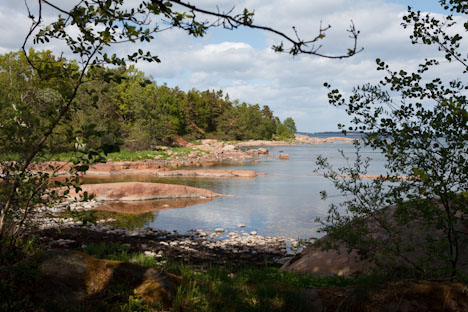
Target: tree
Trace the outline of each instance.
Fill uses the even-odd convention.
[[[285,126],[289,131],[290,132],[294,134],[297,131],[296,126],[294,121],[290,116],[283,121],[283,123]]]
[[[151,42],[156,34],[168,28],[178,28],[186,31],[188,35],[196,37],[202,36],[209,28],[218,26],[233,29],[244,26],[276,33],[291,45],[285,49],[283,42],[273,48],[278,52],[287,51],[293,55],[308,54],[331,58],[344,58],[349,57],[360,51],[356,46],[358,33],[352,24],[349,30],[353,41],[352,47],[342,55],[324,55],[319,52],[320,46],[316,44],[322,40],[328,27],[319,29],[318,35],[310,40],[303,40],[298,36],[294,39],[274,29],[253,24],[253,13],[246,9],[238,14],[204,10],[185,2],[177,0],[159,1],[142,1],[130,8],[125,8],[123,0],[91,0],[77,1],[77,4],[68,10],[47,0],[37,0],[37,12],[32,12],[26,3],[31,26],[22,46],[25,57],[39,79],[57,87],[49,89],[52,93],[44,94],[44,105],[51,114],[44,124],[34,125],[35,117],[31,112],[34,106],[35,96],[9,102],[10,108],[1,107],[10,113],[14,122],[7,127],[1,127],[11,135],[3,137],[2,149],[19,150],[14,158],[1,163],[3,183],[0,183],[0,252],[15,245],[16,236],[10,233],[20,233],[25,224],[24,220],[30,219],[31,213],[40,205],[47,204],[47,198],[59,198],[57,194],[45,194],[50,182],[50,175],[30,171],[32,163],[56,134],[57,129],[79,109],[76,98],[82,86],[93,79],[93,75],[107,65],[116,66],[125,66],[127,62],[147,61],[152,62],[160,62],[159,58],[150,52],[139,49],[127,55],[108,54],[107,49],[116,44],[142,42]],[[76,148],[80,153],[72,168],[73,173],[86,171],[89,164],[103,159],[99,154],[100,150],[111,151],[118,147],[118,142],[101,138],[101,145],[94,149],[90,148],[89,142],[103,134],[95,124],[73,131],[69,131],[69,138],[75,138]],[[28,53],[27,48],[32,38],[33,44],[47,43],[52,40],[63,41],[78,61],[74,62],[61,62],[61,58],[51,63],[46,59],[37,58],[33,53]],[[102,78],[107,82],[113,81],[119,83],[123,80],[119,71],[104,71]],[[59,13],[58,17],[47,25],[42,14],[45,7]],[[95,90],[89,90],[92,101],[98,101],[101,95]],[[180,119],[171,122],[176,129]],[[6,239],[12,243],[5,246]],[[79,191],[79,185],[75,184],[75,189]]]
[[[349,115],[353,117],[351,126],[339,125],[343,130],[361,131],[365,136],[354,144],[358,147],[353,166],[334,170],[323,157],[318,159],[319,166],[339,190],[346,195],[347,200],[340,205],[332,205],[322,229],[329,237],[325,247],[345,246],[383,266],[400,266],[413,268],[426,276],[466,277],[467,272],[461,271],[460,260],[467,261],[464,250],[468,247],[468,160],[468,104],[466,94],[468,87],[463,81],[456,78],[450,81],[444,81],[440,78],[433,78],[433,72],[444,64],[437,57],[423,61],[415,72],[409,73],[404,70],[393,70],[383,60],[377,59],[377,69],[387,75],[377,86],[368,84],[356,87],[348,100],[337,90],[331,90],[328,95],[331,105],[344,107]],[[411,38],[413,44],[436,45],[448,62],[460,64],[463,74],[468,71],[466,53],[460,52],[461,34],[451,31],[458,24],[452,14],[441,20],[436,16],[409,9],[407,15],[403,17],[403,27],[413,27]],[[382,152],[386,160],[386,174],[369,182],[364,179],[370,160],[361,157],[360,147],[368,147]],[[464,0],[439,1],[445,9],[462,14],[466,17],[468,6]],[[464,32],[468,32],[468,23],[463,23]]]

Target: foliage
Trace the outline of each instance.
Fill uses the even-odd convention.
[[[291,44],[290,53],[295,55],[302,53],[334,58],[346,58],[359,52],[356,48],[358,33],[353,26],[350,30],[355,46],[344,55],[330,56],[320,54],[314,44],[323,39],[326,29],[320,29],[319,35],[311,40],[293,39],[278,31],[253,24],[253,13],[246,9],[240,14],[207,11],[179,0],[161,1],[142,1],[127,9],[123,0],[103,0],[80,1],[69,10],[45,0],[37,0],[37,12],[32,12],[26,1],[27,12],[32,24],[22,46],[23,53],[9,53],[1,57],[0,85],[0,110],[2,117],[0,128],[0,155],[13,155],[12,159],[0,163],[1,172],[0,193],[0,254],[17,245],[20,237],[30,230],[38,208],[51,205],[62,200],[71,187],[80,192],[78,174],[86,171],[90,164],[104,160],[100,152],[108,153],[118,151],[123,142],[121,132],[126,130],[126,135],[139,149],[139,131],[143,129],[149,143],[164,135],[170,137],[182,129],[183,118],[174,119],[172,115],[160,114],[165,107],[152,107],[153,102],[145,101],[146,92],[138,93],[135,88],[128,90],[121,86],[120,98],[110,100],[112,94],[107,92],[110,85],[118,89],[121,82],[126,79],[122,74],[126,69],[126,63],[139,61],[160,62],[159,58],[150,52],[139,49],[126,55],[109,54],[108,48],[116,44],[143,42],[152,42],[155,34],[170,28],[178,28],[195,37],[203,36],[210,27],[221,26],[232,29],[243,26],[274,32]],[[64,152],[64,147],[77,153],[70,171],[71,177],[63,183],[54,181],[55,188],[50,188],[54,173],[34,172],[30,166],[43,153]],[[49,52],[36,52],[27,48],[31,41],[36,45],[52,42],[62,41],[74,56],[77,61],[68,61],[62,57],[56,58]],[[106,124],[100,118],[95,124],[85,119],[100,100],[100,112],[114,114]],[[212,127],[209,116],[203,113],[198,120],[203,127]],[[59,15],[55,18],[44,20],[43,11],[46,7]],[[133,101],[143,104],[141,111],[132,111],[127,105]],[[196,98],[187,94],[190,103],[204,111],[204,106],[198,107]],[[122,119],[125,126],[119,127],[112,117]],[[215,18],[214,22],[200,19],[200,15]],[[147,82],[140,80],[131,82],[146,86]],[[94,82],[94,88],[83,88],[83,86]],[[150,123],[140,117],[151,115]],[[175,97],[169,97],[170,101],[180,99],[180,93]],[[77,119],[87,121],[78,123],[78,128],[73,122]],[[61,187],[67,188],[63,193],[56,190]],[[113,66],[113,70],[104,69],[106,65]],[[195,128],[200,128],[196,123],[190,123]],[[117,105],[118,110],[113,110],[113,105]],[[48,168],[53,172],[58,168]],[[172,127],[159,127],[164,124]]]
[[[296,126],[294,121],[290,116],[283,121],[283,123],[288,130],[293,133],[295,133],[297,131]]]
[[[294,121],[290,118],[285,120],[287,127],[278,120],[268,106],[251,105],[230,100],[228,95],[224,95],[222,91],[200,91],[193,89],[187,92],[174,88],[170,88],[165,85],[159,86],[142,72],[132,66],[116,69],[94,68],[89,75],[91,80],[82,86],[75,101],[77,110],[74,114],[69,116],[54,133],[54,137],[49,141],[55,143],[44,147],[44,160],[71,160],[76,156],[75,149],[76,135],[88,134],[88,138],[84,142],[88,149],[98,150],[106,148],[109,153],[106,158],[128,160],[135,160],[124,152],[111,152],[121,146],[132,151],[140,151],[142,159],[150,159],[149,155],[167,157],[164,152],[157,153],[149,149],[159,144],[171,144],[177,138],[182,136],[187,140],[210,138],[245,140],[250,139],[271,139],[274,134],[281,139],[293,137]],[[13,67],[16,71],[5,70],[0,76],[0,84],[10,91],[0,94],[3,103],[8,103],[12,97],[19,98],[24,97],[25,88],[7,88],[10,81],[24,85],[22,72],[35,72],[21,52],[4,54],[0,60],[0,67],[6,69]],[[37,123],[46,124],[50,115],[43,112],[44,106],[34,106],[31,115],[35,117]],[[44,82],[37,77],[28,87],[37,94]],[[36,53],[47,55],[51,64],[61,67],[65,60],[56,61],[50,51]],[[121,78],[120,84],[114,81],[106,81],[105,77],[118,74]],[[2,158],[11,159],[11,153],[19,154],[21,150],[9,149],[10,155],[3,154]],[[9,136],[12,132],[0,131],[0,135]],[[5,106],[5,115],[9,114],[10,106]],[[30,131],[38,131],[37,127],[29,127]],[[16,147],[26,143],[17,142]],[[28,134],[29,139],[34,135]],[[10,122],[15,123],[12,117]]]
[[[290,117],[287,117],[283,122],[283,123],[278,119],[277,118],[277,122],[275,134],[275,138],[282,140],[287,139],[291,139],[295,137],[295,132],[297,131],[294,120]]]
[[[128,301],[128,303],[126,303],[120,306],[120,311],[125,312],[144,312],[149,311],[147,312],[156,311],[160,311],[164,308],[162,304],[154,304],[150,305],[144,300],[133,296],[129,296]]]
[[[148,256],[142,253],[136,252],[131,252],[129,248],[117,243],[107,243],[103,242],[98,244],[91,244],[86,246],[83,251],[84,252],[97,258],[122,261],[131,262],[144,266],[153,266],[157,264],[157,262],[153,256]]]
[[[180,286],[172,304],[171,311],[280,311],[307,311],[308,307],[307,303],[300,290],[323,287],[367,286],[370,282],[376,284],[376,278],[366,276],[359,279],[348,279],[341,276],[331,276],[325,277],[296,274],[273,267],[247,267],[237,268],[212,266],[206,271],[201,271],[190,265],[168,260],[165,264],[156,264],[166,271],[182,277]],[[83,250],[88,254],[104,259],[128,261],[128,257],[121,251],[129,249],[117,244],[103,244],[90,244]],[[132,297],[124,306],[146,306],[144,302]]]
[[[335,185],[348,199],[341,205],[332,205],[322,230],[329,234],[328,247],[340,245],[357,250],[361,256],[370,258],[381,265],[414,267],[429,276],[441,276],[462,277],[466,272],[460,271],[460,262],[467,247],[468,183],[468,117],[466,92],[467,85],[455,77],[450,81],[433,78],[444,62],[436,58],[424,60],[413,74],[403,70],[393,70],[383,60],[377,59],[377,69],[387,75],[378,85],[365,85],[355,88],[348,100],[337,90],[330,90],[329,97],[331,105],[344,107],[353,118],[348,130],[354,131],[358,130],[365,134],[361,141],[354,143],[358,147],[353,166],[334,170],[325,159],[319,158],[318,163]],[[448,62],[459,64],[464,74],[468,70],[465,54],[460,51],[461,35],[450,30],[458,25],[451,14],[444,19],[410,10],[403,20],[403,27],[413,27],[412,42],[416,44],[436,45]],[[367,172],[370,160],[362,157],[359,150],[362,146],[381,151],[386,159],[386,175],[367,183],[363,177]],[[463,1],[439,1],[447,9],[464,14],[468,13],[468,5]],[[468,32],[468,24],[464,23],[462,28]]]

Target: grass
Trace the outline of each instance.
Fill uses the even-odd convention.
[[[224,265],[212,265],[201,269],[192,265],[172,260],[158,261],[153,257],[140,252],[132,252],[129,247],[116,243],[107,243],[103,242],[86,246],[83,251],[96,258],[132,262],[144,266],[157,267],[181,277],[181,282],[169,308],[158,302],[149,304],[136,295],[133,289],[124,283],[112,286],[102,295],[78,305],[70,306],[65,309],[52,303],[42,307],[47,311],[162,311],[311,311],[310,289],[321,289],[320,296],[324,299],[334,301],[336,294],[344,294],[344,290],[351,286],[352,290],[351,298],[358,303],[366,301],[371,290],[390,280],[389,276],[375,274],[371,275],[362,275],[356,278],[347,278],[339,276],[319,276],[296,274],[265,265],[261,267],[244,267]],[[35,295],[27,291],[29,284],[33,285],[38,276],[38,263],[21,262],[7,269],[11,272],[5,283],[0,283],[0,290],[7,300],[0,300],[0,311],[33,310],[37,307],[28,295]]]
[[[133,152],[127,149],[123,149],[120,152],[110,153],[105,156],[106,160],[110,159],[114,161],[127,161],[152,160],[157,159],[161,160],[165,160],[170,158],[181,157],[187,157],[191,152],[196,152],[198,157],[210,152],[198,149],[183,147],[169,147],[165,150],[149,150],[135,151]],[[76,157],[76,152],[63,152],[65,153],[46,154],[37,159],[40,161],[70,161]],[[2,156],[0,159],[1,160],[9,156]]]
[[[179,262],[169,261],[162,265],[153,258],[140,253],[131,253],[128,248],[116,243],[89,244],[83,251],[98,258],[113,260],[130,261],[146,266],[157,266],[168,272],[181,276],[182,280],[172,304],[171,311],[307,311],[311,308],[303,289],[308,289],[324,287],[341,287],[359,284],[363,281],[336,276],[321,277],[298,274],[280,270],[274,267],[254,267],[232,268],[228,266],[212,266],[205,270],[197,269],[190,265]],[[146,305],[137,298],[131,297],[128,303],[124,304],[126,311],[130,306],[138,307]]]
[[[103,242],[98,244],[90,244],[84,248],[83,252],[100,259],[115,260],[135,263],[144,266],[156,266],[158,263],[154,257],[145,255],[144,253],[134,252],[130,252],[130,248],[117,243],[107,243]]]

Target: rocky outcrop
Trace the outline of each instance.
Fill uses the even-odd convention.
[[[181,280],[176,276],[157,269],[119,261],[113,261],[97,259],[83,253],[64,250],[50,250],[45,253],[40,262],[41,279],[38,283],[39,287],[35,293],[38,299],[48,303],[53,303],[59,306],[68,305],[77,305],[103,297],[109,294],[110,290],[120,287],[119,289],[128,291],[130,295],[140,298],[149,303],[162,303],[166,306],[170,306]]]
[[[94,194],[96,200],[101,201],[135,201],[159,199],[180,198],[210,198],[222,196],[209,190],[203,189],[180,185],[155,183],[133,182],[119,182],[117,183],[89,184],[81,185],[82,192],[86,192],[89,194]],[[75,197],[78,195],[74,192],[70,192],[70,196]]]
[[[326,144],[347,143],[351,143],[356,139],[345,137],[332,137],[324,138],[310,137],[306,135],[299,134],[295,134],[295,139],[297,143],[302,144]]]
[[[280,154],[278,158],[278,159],[283,160],[289,160],[289,155],[287,154]]]
[[[202,169],[195,170],[176,170],[158,171],[153,174],[160,177],[174,177],[178,176],[189,177],[247,177],[252,178],[258,175],[255,171],[245,170],[224,170]]]
[[[320,249],[310,247],[304,249],[301,253],[296,255],[282,266],[282,269],[295,273],[310,274],[329,275],[348,276],[356,273],[367,272],[375,266],[371,262],[362,260],[361,260],[355,251],[350,254],[349,255],[343,247],[339,252],[334,250],[322,251]]]
[[[355,312],[362,311],[385,312],[392,311],[435,311],[458,312],[468,311],[468,292],[466,286],[460,283],[449,282],[402,280],[404,281],[392,282],[373,286],[366,289],[361,289],[349,287],[343,288],[328,288],[316,289],[323,303],[323,311],[343,311],[343,307],[346,307],[345,311]]]
[[[434,270],[448,264],[443,262],[442,255],[437,256],[433,251],[428,250],[427,240],[439,241],[445,238],[446,234],[434,224],[430,226],[416,218],[411,221],[406,225],[399,225],[396,218],[397,206],[391,206],[382,210],[379,217],[394,228],[392,233],[400,251],[391,257],[388,250],[392,247],[396,248],[389,239],[389,233],[377,223],[373,217],[364,217],[363,221],[368,223],[369,236],[377,241],[360,249],[348,250],[343,242],[337,250],[326,250],[313,246],[307,248],[283,265],[282,269],[298,273],[328,275],[355,275],[356,273],[367,272],[378,264],[382,267],[388,268],[392,267],[397,269],[406,268],[415,269],[414,264],[424,263],[424,270]],[[457,267],[462,272],[468,272],[468,253],[460,252],[457,261]],[[468,250],[468,240],[460,236],[458,243],[459,250]],[[466,235],[468,229],[462,224],[458,224],[455,230]],[[325,243],[331,238],[324,236],[316,243]]]

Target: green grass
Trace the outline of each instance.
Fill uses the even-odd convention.
[[[156,151],[152,150],[132,151],[125,149],[121,150],[120,152],[110,153],[103,157],[107,160],[111,159],[114,161],[131,161],[148,160],[158,159],[165,160],[170,158],[181,157],[187,157],[191,152],[196,152],[198,156],[202,156],[204,154],[208,154],[209,152],[203,150],[191,148],[183,147],[170,147],[166,150],[160,150]],[[65,152],[63,153],[47,154],[42,156],[37,159],[39,161],[70,161],[76,157],[76,152]],[[0,160],[8,160],[8,156],[3,155]],[[13,155],[11,155],[11,159],[15,159]]]
[[[309,307],[306,299],[300,290],[324,287],[341,287],[359,284],[359,280],[335,276],[324,277],[296,274],[280,270],[274,267],[254,267],[232,268],[228,266],[211,266],[206,270],[197,269],[190,265],[172,261],[168,261],[163,265],[159,265],[164,270],[182,277],[182,282],[173,301],[171,311],[307,311]],[[152,258],[140,253],[130,253],[128,249],[118,244],[90,244],[83,251],[95,257],[112,260],[132,261],[147,266],[158,265]],[[129,303],[124,307],[144,305],[145,304],[134,298],[129,298]]]
[[[310,276],[295,274],[283,271],[273,267],[249,267],[236,270],[224,267],[213,266],[206,272],[200,272],[187,265],[169,262],[164,268],[169,272],[182,276],[182,282],[173,303],[173,310],[208,311],[309,311],[307,300],[300,291],[304,289],[323,287],[329,286],[338,287],[352,284],[352,281],[338,276],[326,277]]]
[[[145,255],[144,253],[134,252],[130,252],[128,247],[122,245],[117,243],[103,243],[96,244],[90,244],[84,248],[83,252],[100,259],[115,260],[128,262],[132,262],[144,266],[156,266],[157,262],[154,257]]]
[[[117,243],[104,243],[90,244],[84,248],[84,252],[97,258],[132,262],[145,266],[158,267],[168,272],[181,276],[181,282],[170,307],[163,307],[161,303],[149,304],[136,295],[133,289],[124,284],[117,284],[106,290],[102,296],[94,298],[75,306],[64,307],[53,304],[41,306],[47,311],[165,311],[310,311],[310,302],[304,292],[308,289],[327,288],[323,291],[334,291],[343,287],[352,286],[355,300],[366,300],[370,290],[378,288],[380,284],[392,280],[387,276],[375,274],[371,275],[363,275],[357,278],[346,278],[338,276],[328,276],[324,277],[291,273],[271,266],[255,267],[244,267],[225,265],[209,265],[202,268],[170,260],[159,262],[152,257],[139,252],[132,252],[130,248]],[[33,294],[28,292],[28,284],[34,285],[38,275],[38,263],[21,262],[8,268],[11,273],[6,283],[0,285],[0,289],[8,300],[0,303],[0,311],[23,310],[35,310],[35,301],[28,296]]]

